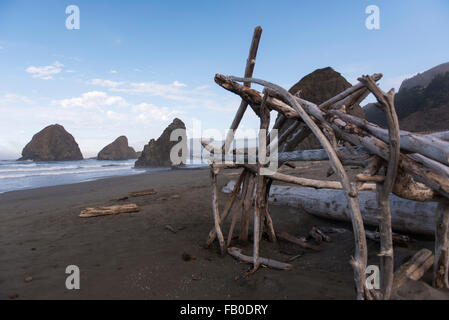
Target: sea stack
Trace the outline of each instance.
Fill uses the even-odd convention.
[[[318,69],[307,75],[290,88],[289,92],[294,95],[319,105],[320,104],[333,97],[352,86],[341,74],[330,67],[325,67],[327,68]],[[281,151],[289,151],[322,148],[321,145],[312,133],[298,145],[294,145],[292,149]],[[365,117],[363,110],[358,104],[346,112],[350,114],[361,118]],[[296,121],[288,119],[279,130],[279,136]]]
[[[58,124],[54,124],[45,128],[33,136],[32,140],[26,145],[22,152],[22,156],[19,160],[50,161],[61,161],[82,160],[83,157],[78,145],[73,136],[64,129],[64,127]]]
[[[128,145],[128,140],[126,136],[120,136],[113,142],[102,149],[98,154],[97,159],[100,160],[122,160],[135,159],[137,158],[137,154],[133,148]]]
[[[170,152],[173,146],[181,142],[175,141],[170,141],[170,136],[172,132],[177,129],[186,129],[185,123],[176,117],[171,124],[165,129],[160,137],[156,140],[152,139],[149,144],[145,145],[144,149],[135,164],[135,167],[169,167],[174,165],[170,159]],[[185,144],[183,149],[187,151],[187,142],[185,138],[183,142]]]

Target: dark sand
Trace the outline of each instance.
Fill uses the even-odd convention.
[[[282,242],[276,245],[264,240],[261,244],[261,255],[284,261],[298,254],[303,255],[292,262],[294,268],[290,271],[279,271],[263,268],[250,277],[237,281],[233,279],[249,270],[249,265],[240,263],[229,256],[220,257],[217,244],[206,250],[203,246],[212,224],[209,170],[181,170],[106,179],[76,184],[5,193],[0,195],[0,299],[8,299],[16,294],[18,299],[354,299],[353,271],[348,263],[353,251],[353,237],[350,225],[317,218],[287,207],[272,206],[271,210],[276,229],[304,237],[313,226],[336,226],[346,228],[347,232],[333,236],[333,242],[321,244],[325,251],[317,253],[299,248],[294,245]],[[158,194],[122,201],[136,203],[142,208],[139,213],[83,219],[78,217],[81,210],[89,206],[117,204],[113,199],[124,197],[129,192],[155,188]],[[438,292],[438,297],[421,281],[400,294],[402,298],[446,298],[447,292]],[[420,239],[405,248],[396,248],[396,265],[401,264],[422,247],[433,248],[432,239]],[[81,289],[69,291],[65,287],[65,267],[76,264],[81,270]],[[377,265],[378,244],[369,240],[370,262]],[[236,171],[228,171],[219,177],[220,188],[231,179],[236,179]],[[156,200],[179,193],[180,199]],[[195,256],[194,260],[184,261],[182,257],[184,253]],[[220,204],[221,209],[229,195],[221,194]],[[251,243],[242,248],[247,255],[251,253]],[[306,176],[316,176],[318,172],[308,169]],[[167,229],[166,224],[176,229],[176,234]],[[424,279],[428,284],[431,280],[431,272]],[[31,282],[24,280],[32,276]]]

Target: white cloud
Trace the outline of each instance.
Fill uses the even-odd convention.
[[[188,87],[187,85],[178,81],[174,81],[173,83],[169,84],[162,84],[155,82],[133,82],[129,83],[126,87],[113,89],[117,91],[128,93],[138,93],[142,94],[145,93],[156,96],[167,97],[172,97],[183,94],[182,88]]]
[[[122,97],[118,96],[109,96],[107,93],[99,91],[92,91],[83,94],[79,97],[72,98],[60,100],[56,100],[52,101],[52,105],[59,105],[64,108],[79,107],[87,109],[94,108],[99,108],[103,106],[118,106],[125,107],[130,105]]]
[[[120,120],[124,119],[124,115],[111,110],[108,110],[106,113],[107,117],[112,120]]]
[[[171,119],[182,112],[175,110],[171,110],[166,107],[159,107],[152,104],[142,103],[137,105],[132,108],[133,112],[137,114],[136,120],[143,121],[145,122],[149,120],[166,121],[172,120]]]
[[[44,80],[48,80],[53,79],[53,76],[60,73],[62,70],[63,65],[58,61],[54,61],[53,65],[45,66],[32,66],[28,67],[25,71],[31,74],[33,78],[38,78]]]
[[[21,103],[30,104],[34,103],[34,101],[25,96],[21,95],[14,94],[8,93],[10,94],[6,94],[0,97],[0,105],[3,104],[8,104]]]
[[[116,74],[119,72],[113,69],[108,72],[112,74]]]
[[[120,82],[109,80],[104,79],[100,79],[96,78],[98,79],[93,79],[88,82],[88,84],[101,86],[102,87],[112,88],[116,88],[123,85],[124,83],[125,82]]]

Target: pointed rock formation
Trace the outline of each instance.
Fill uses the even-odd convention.
[[[137,158],[137,154],[133,148],[128,145],[128,140],[126,136],[120,136],[113,142],[102,149],[98,154],[97,159],[100,160],[122,160],[135,159]]]
[[[327,67],[322,69],[318,69],[309,74],[304,77],[289,90],[291,94],[300,96],[302,98],[316,104],[320,104],[340,93],[352,85],[339,73],[334,70],[330,67]],[[321,148],[320,144],[313,134],[311,134],[296,147],[285,151],[290,151],[304,149],[310,149]],[[346,112],[361,118],[364,118],[364,113],[361,107],[357,105]],[[281,134],[295,122],[289,118],[279,130],[279,134]]]
[[[172,162],[170,159],[170,152],[173,146],[179,143],[178,141],[170,141],[170,136],[173,130],[180,129],[186,129],[185,125],[179,118],[175,118],[171,124],[165,129],[160,137],[156,140],[152,139],[144,148],[141,155],[135,163],[135,167],[168,167],[172,166]],[[185,147],[187,150],[187,142],[184,138]]]
[[[80,149],[73,136],[65,130],[63,126],[56,124],[47,127],[33,136],[32,140],[26,145],[22,152],[22,156],[19,160],[50,161],[59,161],[82,160],[83,158]]]

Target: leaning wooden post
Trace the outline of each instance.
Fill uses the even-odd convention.
[[[223,223],[227,218],[238,195],[240,191],[240,187],[244,178],[247,173],[245,169],[241,174],[234,188],[230,198],[226,205],[220,218],[220,223]],[[216,227],[212,228],[209,234],[208,238],[206,242],[206,247],[210,246],[212,243],[216,238],[217,233],[216,232]]]
[[[245,77],[252,77],[255,65],[258,48],[262,32],[262,28],[258,25],[254,30],[253,36],[245,69]],[[228,150],[226,149],[229,148],[233,140],[234,132],[238,127],[248,106],[248,103],[242,99],[241,103],[228,132],[224,143],[222,148],[225,155]],[[250,87],[251,84],[249,82],[244,84],[246,87]]]
[[[387,120],[389,137],[389,153],[388,166],[385,175],[385,179],[382,183],[377,183],[377,197],[378,207],[381,219],[380,224],[380,235],[381,249],[379,254],[381,262],[381,288],[382,298],[386,300],[390,299],[393,282],[394,272],[394,259],[392,233],[390,203],[390,195],[394,187],[398,170],[400,154],[400,137],[399,124],[394,105],[394,88],[387,93],[383,92],[369,76],[364,76],[358,80],[365,85],[376,97],[379,103],[378,106],[384,111]]]
[[[439,204],[436,215],[437,215],[435,234],[435,252],[434,275],[434,286],[437,288],[449,288],[448,278],[449,266],[449,201],[446,199],[442,199]]]
[[[259,247],[261,227],[261,215],[265,210],[265,185],[266,181],[263,170],[263,167],[266,163],[266,159],[267,145],[266,141],[268,129],[270,121],[270,112],[266,105],[268,94],[265,89],[263,99],[260,108],[260,127],[258,141],[259,139],[258,150],[258,164],[256,196],[254,215],[253,242],[253,266],[256,270],[259,266]]]
[[[241,220],[239,239],[240,243],[246,243],[248,240],[248,236],[250,219],[252,206],[254,198],[254,190],[255,186],[256,178],[253,174],[250,174],[248,178],[249,183],[246,190],[246,194],[243,203],[243,208]]]
[[[228,234],[226,245],[229,247],[231,243],[233,235],[233,232],[237,221],[238,215],[241,211],[241,215],[243,216],[244,211],[244,202],[248,188],[249,180],[251,176],[251,173],[246,169],[244,169],[241,175],[242,178],[243,176],[243,184],[240,202],[236,208],[232,217],[231,223]]]
[[[217,177],[219,170],[213,165],[215,164],[211,164],[211,179],[213,192],[212,199],[212,204],[214,220],[215,228],[217,237],[218,237],[221,253],[223,255],[224,255],[226,251],[224,239],[221,229],[220,224],[221,223],[220,218],[218,204],[218,194],[217,181]]]

